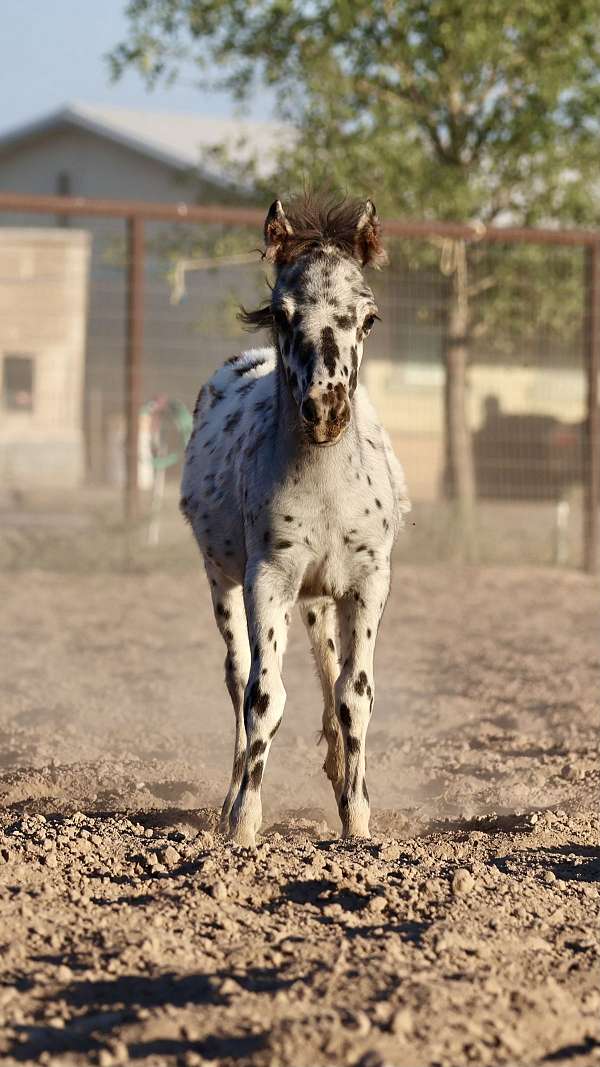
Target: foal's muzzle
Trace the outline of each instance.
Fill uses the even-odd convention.
[[[341,436],[350,421],[351,410],[347,393],[342,384],[337,384],[333,389],[325,390],[318,388],[311,389],[303,400],[300,411],[302,419],[308,434],[313,443],[320,445],[327,445],[335,443]]]

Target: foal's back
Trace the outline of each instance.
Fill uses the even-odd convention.
[[[191,525],[205,559],[213,562],[233,581],[242,583],[246,550],[243,524],[244,470],[258,451],[268,451],[274,439],[275,377],[276,356],[274,348],[260,348],[238,354],[218,369],[200,391],[194,413],[194,427],[188,444],[182,481],[181,509]]]

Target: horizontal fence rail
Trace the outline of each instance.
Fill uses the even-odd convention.
[[[219,205],[200,205],[181,202],[172,204],[168,203],[76,197],[40,196],[0,192],[0,212],[16,212],[125,219],[135,216],[151,221],[157,221],[262,226],[265,215],[264,211],[250,207]],[[518,242],[541,244],[592,246],[600,243],[600,231],[584,229],[571,229],[486,226],[482,223],[460,223],[431,220],[420,221],[396,219],[385,219],[385,232],[390,235],[409,238],[434,236],[477,241],[482,240],[505,243]]]

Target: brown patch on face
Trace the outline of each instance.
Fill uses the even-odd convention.
[[[342,383],[338,383],[333,387],[329,382],[329,388],[323,391],[320,397],[312,399],[315,417],[311,420],[310,435],[315,444],[332,444],[339,438],[350,422],[351,412],[348,395]]]

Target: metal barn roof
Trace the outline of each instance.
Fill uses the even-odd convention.
[[[0,135],[0,152],[16,148],[18,144],[48,133],[60,126],[69,125],[109,139],[178,170],[198,169],[211,179],[223,179],[223,173],[217,161],[210,156],[210,150],[223,145],[229,156],[241,165],[256,156],[259,176],[266,177],[271,172],[276,151],[293,140],[293,128],[277,122],[200,116],[189,114],[149,111],[74,102],[36,120],[19,126]]]

